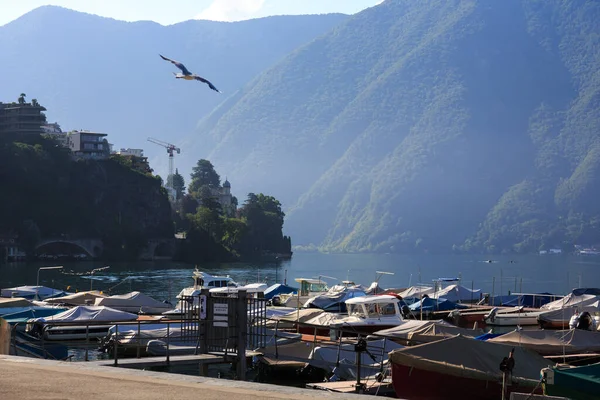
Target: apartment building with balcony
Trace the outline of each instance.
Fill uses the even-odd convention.
[[[0,102],[0,134],[39,134],[43,133],[42,127],[46,122],[46,115],[42,112],[47,110],[36,101],[31,103],[20,102],[18,103],[4,103]]]
[[[107,134],[82,130],[83,131],[73,131],[68,134],[67,143],[74,157],[81,159],[104,159],[108,158],[111,152],[111,144],[109,144],[106,138]]]

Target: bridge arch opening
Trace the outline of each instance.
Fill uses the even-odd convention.
[[[36,248],[36,254],[38,258],[43,259],[86,259],[94,257],[85,248],[75,243],[63,241],[57,241],[53,242],[47,243],[41,245]]]

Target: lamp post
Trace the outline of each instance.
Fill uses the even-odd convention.
[[[50,270],[63,269],[63,266],[54,266],[50,267],[40,267],[37,272],[36,289],[36,296],[39,301],[39,275],[41,270]]]

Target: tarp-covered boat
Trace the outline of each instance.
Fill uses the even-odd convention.
[[[577,329],[572,329],[568,330],[516,330],[494,338],[487,340],[489,342],[524,347],[546,356],[549,355],[572,354],[595,353],[600,352],[600,332],[596,332]]]
[[[437,311],[448,311],[456,309],[464,309],[468,307],[443,298],[436,298],[426,297],[408,306],[410,310],[414,313],[419,313],[422,311],[426,313]]]
[[[542,328],[549,329],[560,329],[567,328],[574,315],[586,312],[595,317],[600,311],[600,300],[595,300],[592,302],[586,301],[573,305],[562,308],[549,310],[541,312],[537,317],[537,322]]]
[[[392,381],[397,397],[414,400],[459,398],[496,400],[502,398],[503,373],[499,367],[514,349],[514,368],[508,378],[507,392],[532,393],[541,393],[541,389],[538,385],[540,378],[540,370],[553,364],[541,356],[527,349],[456,336],[426,344],[394,350],[389,354],[392,365]]]
[[[544,378],[543,387],[544,395],[553,396],[559,396],[576,400],[594,400],[599,398],[600,394],[600,363],[575,367],[563,365],[543,369],[542,374]]]
[[[396,294],[403,299],[420,299],[424,295],[429,295],[433,294],[434,290],[433,286],[421,285],[416,285],[408,288]]]
[[[373,337],[385,337],[402,344],[410,345],[426,343],[443,339],[453,337],[459,334],[468,338],[475,338],[485,333],[482,329],[472,329],[460,328],[441,320],[429,320],[425,321],[415,320],[404,320],[401,324],[395,327],[378,331],[373,333]]]
[[[344,313],[347,312],[346,301],[353,298],[366,296],[365,292],[362,288],[350,287],[335,287],[330,289],[327,293],[310,298],[304,305],[305,308],[318,308],[330,312]]]
[[[47,299],[45,302],[51,304],[63,304],[71,306],[88,305],[94,305],[96,298],[105,298],[106,296],[97,291],[85,291],[63,296],[63,297]]]
[[[264,292],[264,296],[268,301],[279,295],[286,294],[297,293],[298,288],[292,287],[285,284],[276,283],[267,288]],[[274,304],[277,305],[279,304]]]
[[[46,340],[70,340],[103,337],[107,335],[110,325],[96,324],[95,323],[119,322],[134,321],[139,317],[135,314],[130,313],[102,306],[78,306],[61,313],[45,318],[37,318],[28,321],[27,331],[40,337],[43,335]]]
[[[5,288],[0,290],[0,297],[20,297],[28,299],[32,299],[36,298],[42,300],[48,298],[58,297],[70,294],[61,290],[50,288],[43,286],[17,286],[19,287]]]
[[[470,289],[461,285],[453,284],[441,289],[430,294],[428,296],[439,299],[444,299],[455,303],[462,302],[475,302],[480,300],[481,289]]]
[[[159,314],[173,309],[174,307],[170,304],[161,302],[150,297],[138,291],[135,291],[130,293],[102,298],[96,298],[94,305],[97,306],[103,306],[127,312],[143,313],[148,314]]]

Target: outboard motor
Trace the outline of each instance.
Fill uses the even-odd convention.
[[[493,323],[495,319],[495,317],[498,311],[498,307],[494,307],[489,313],[484,316],[484,321],[487,322],[489,322],[488,321]]]
[[[278,295],[276,295],[272,297],[271,301],[273,306],[281,306],[281,297]]]
[[[410,317],[411,313],[411,311],[409,307],[406,304],[401,307],[401,313],[404,318],[407,319]]]
[[[588,313],[587,311],[580,314],[577,322],[576,329],[587,330],[592,330],[595,321],[594,321],[589,312]]]

